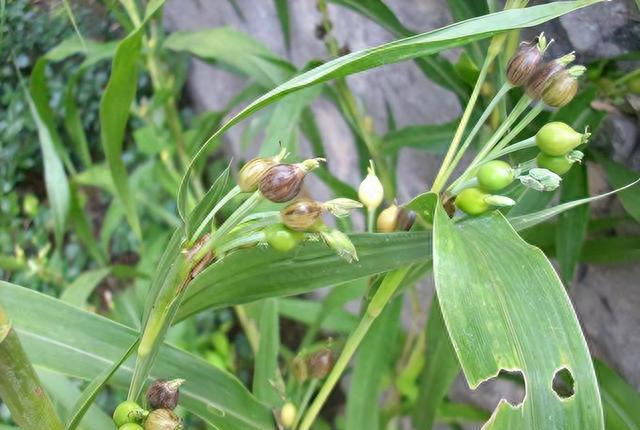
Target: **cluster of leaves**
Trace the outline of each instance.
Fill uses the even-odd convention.
[[[577,1],[495,13],[482,2],[449,1],[456,25],[414,36],[380,0],[333,2],[369,17],[402,40],[341,57],[323,1],[318,2],[328,54],[336,59],[298,69],[249,36],[227,28],[165,34],[155,17],[163,2],[152,0],[140,16],[133,1],[122,1],[129,16],[113,10],[126,38],[104,44],[72,34],[27,68],[17,65],[29,77],[29,92],[13,91],[36,124],[27,138],[32,143],[38,130],[44,182],[36,196],[41,201],[46,194],[49,209],[25,210],[33,232],[50,245],[53,258],[26,261],[13,249],[1,249],[0,264],[16,283],[34,284],[20,275],[38,263],[36,274],[47,282],[51,272],[65,274],[57,283],[73,279],[61,292],[48,291],[60,300],[8,283],[0,284],[0,297],[34,365],[57,373],[41,372],[40,377],[65,418],[81,428],[107,429],[113,426],[104,411],[91,403],[107,380],[119,397],[132,378],[177,377],[186,379],[180,404],[195,415],[187,426],[275,429],[272,413],[289,400],[304,406],[304,389],[313,394],[316,385],[297,385],[288,369],[294,347],[302,352],[326,343],[318,334],[333,333],[351,354],[353,334],[361,335],[344,416],[324,416],[317,425],[356,429],[379,429],[402,416],[412,415],[418,428],[430,428],[436,419],[455,426],[464,421],[486,421],[491,413],[444,399],[461,366],[472,387],[503,369],[522,369],[530,396],[523,406],[526,417],[552,416],[572,423],[577,428],[599,428],[601,417],[591,360],[566,294],[546,258],[521,240],[511,227],[559,261],[563,281],[570,285],[580,262],[636,261],[638,239],[601,233],[640,220],[637,190],[625,190],[619,195],[626,214],[592,220],[587,207],[569,203],[588,196],[586,167],[574,167],[559,191],[559,199],[570,208],[552,223],[542,223],[567,206],[546,209],[555,193],[532,193],[517,185],[508,191],[519,203],[505,215],[494,214],[455,226],[432,194],[421,195],[409,205],[433,228],[424,232],[351,235],[360,260],[350,265],[319,244],[306,244],[291,255],[258,248],[240,250],[217,260],[190,282],[165,340],[151,369],[130,357],[172,266],[202,221],[222,197],[215,185],[206,193],[203,184],[212,183],[227,163],[211,158],[222,141],[223,133],[241,120],[257,114],[244,136],[247,140],[264,129],[261,155],[274,155],[280,141],[297,158],[300,136],[307,138],[316,156],[324,156],[322,137],[309,106],[322,95],[340,109],[355,138],[362,175],[373,158],[389,202],[396,194],[397,151],[408,146],[444,154],[459,122],[395,129],[392,111],[389,115],[390,132],[382,137],[374,132],[365,109],[357,103],[344,77],[384,64],[413,59],[426,76],[466,103],[479,76],[487,37],[505,33],[513,50],[522,27],[544,22],[590,3]],[[187,55],[198,57],[248,78],[246,88],[222,111],[185,115],[179,109]],[[520,134],[527,138],[549,120],[565,121],[577,129],[597,127],[605,114],[593,108],[594,98],[610,94],[618,104],[625,94],[588,85],[571,104],[557,112],[544,112]],[[433,263],[438,295],[426,326],[405,331],[400,324],[401,298],[386,303],[400,285],[409,295]],[[638,395],[605,365],[596,364],[608,427],[621,429],[625,422],[638,423],[637,411],[625,406]],[[560,364],[569,367],[579,389],[570,403],[559,402],[548,386]],[[612,187],[632,183],[637,174],[593,151],[589,159],[602,165]],[[323,167],[316,172],[336,196],[356,198],[356,190]],[[111,59],[109,81],[96,79],[101,95],[97,113],[96,97],[82,98],[81,84],[89,74],[105,71]],[[522,415],[503,403],[491,421],[494,428],[520,428]],[[503,101],[482,132],[491,133],[519,94]],[[337,285],[323,302],[285,297]],[[293,329],[305,327],[304,340],[280,338],[280,322]],[[363,297],[362,320],[342,309],[346,302]],[[443,50],[459,46],[465,48],[455,65],[440,55]],[[599,85],[619,72],[609,66],[589,78]],[[288,28],[287,2],[277,1],[283,28]],[[223,119],[238,105],[259,97],[224,124]],[[505,80],[502,73],[492,73],[489,87],[499,88]],[[509,155],[514,163],[533,158],[524,151]],[[493,282],[495,295],[487,295],[479,279]],[[22,223],[0,227],[0,234],[23,229]],[[382,409],[377,405],[383,389],[392,393]],[[92,381],[81,393],[71,378]],[[228,219],[234,212],[226,207],[212,218]],[[479,106],[488,106],[492,93],[482,95]],[[504,67],[510,51],[501,52],[498,63]],[[63,83],[50,82],[47,76],[65,76]],[[332,386],[326,383],[316,398],[328,394]],[[65,269],[69,259],[82,274]],[[532,315],[532,306],[549,318]],[[91,214],[97,200],[98,220]],[[519,269],[526,260],[532,271]],[[101,302],[93,292],[101,286]],[[343,229],[353,232],[349,219]],[[300,428],[310,427],[306,416]],[[24,243],[21,236],[8,243]],[[8,140],[16,146],[16,133]]]

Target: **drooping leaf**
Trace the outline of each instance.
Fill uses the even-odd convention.
[[[523,241],[498,211],[458,225],[452,222],[442,208],[437,205],[434,228],[434,274],[438,298],[451,340],[466,378],[471,388],[496,375],[501,370],[521,370],[527,390],[523,404],[514,406],[505,401],[501,402],[486,425],[486,429],[549,428],[560,425],[564,429],[603,429],[604,425],[597,383],[588,349],[569,299],[553,268],[542,252]],[[551,387],[557,371],[564,368],[570,372],[575,382],[575,393],[569,398],[560,398]]]
[[[304,293],[320,288],[339,284],[426,260],[430,258],[429,233],[416,233],[372,234],[357,234],[350,237],[358,253],[359,261],[350,263],[341,258],[323,244],[317,243],[303,243],[296,249],[287,253],[280,253],[268,248],[255,248],[237,251],[213,263],[203,271],[190,283],[176,319],[178,321],[207,308],[214,308],[250,302],[269,297],[281,297]]]
[[[561,277],[567,287],[571,284],[586,236],[587,227],[590,211],[587,203],[573,208],[559,215],[556,232],[556,255],[560,268]],[[587,171],[586,166],[580,165],[572,168],[564,177],[561,185],[560,202],[564,203],[589,197]]]
[[[288,0],[274,0],[275,5],[278,16],[283,37],[285,44],[286,49],[290,50],[290,23],[289,13]]]
[[[329,315],[323,314],[323,306],[325,302],[319,303],[314,301],[291,298],[282,298],[278,300],[278,310],[281,316],[293,320],[309,325],[313,324],[319,317],[324,316],[321,320],[320,327],[325,330],[341,333],[349,333],[354,330],[358,322],[358,317],[349,312],[342,310],[340,311],[332,310]]]
[[[84,311],[48,296],[16,285],[0,282],[0,302],[7,310],[30,358],[36,366],[81,379],[92,380],[121,357],[124,350],[130,346],[140,333],[98,315]],[[181,405],[214,426],[221,428],[236,428],[260,430],[275,430],[270,411],[255,398],[234,376],[211,365],[203,360],[165,344],[161,349],[150,376],[154,379],[161,378],[180,377],[187,380],[181,388]],[[130,359],[119,368],[110,380],[111,384],[118,387],[127,387],[131,379],[134,362]]]
[[[333,79],[340,78],[383,65],[433,54],[502,32],[517,28],[533,26],[594,3],[599,0],[577,0],[579,1],[559,2],[520,9],[513,9],[469,20],[426,33],[398,40],[393,42],[340,57],[299,75],[280,85],[256,100],[237,114],[226,123],[204,143],[192,161],[181,182],[180,188],[186,188],[192,168],[208,152],[210,148],[224,132],[248,116],[292,92]],[[202,45],[196,40],[183,44],[184,47]]]

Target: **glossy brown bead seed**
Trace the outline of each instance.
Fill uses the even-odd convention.
[[[240,171],[238,177],[238,185],[243,192],[252,192],[257,191],[260,180],[268,170],[270,168],[276,164],[273,158],[256,158],[251,160],[244,165]]]
[[[334,359],[332,351],[328,348],[323,348],[318,351],[309,357],[309,362],[310,374],[313,379],[321,379],[325,377],[330,372],[333,367],[334,363]]]
[[[293,164],[279,164],[269,168],[260,181],[259,189],[263,196],[273,202],[280,203],[291,200],[297,196],[301,189],[304,177],[306,173],[299,165]]]
[[[542,97],[553,76],[565,69],[565,66],[557,61],[553,61],[539,65],[533,73],[526,85],[526,92],[533,100],[540,100]]]
[[[522,86],[531,78],[534,72],[543,59],[543,54],[540,50],[537,44],[526,43],[521,46],[521,47],[510,60],[508,64],[506,73],[509,81],[513,86]]]
[[[180,379],[169,381],[159,379],[150,386],[147,392],[147,400],[151,409],[169,409],[173,410],[177,406],[179,397],[179,388],[185,380]]]
[[[281,210],[282,223],[291,229],[299,231],[304,231],[308,229],[318,220],[322,213],[323,209],[322,205],[315,200],[307,199],[299,199]]]
[[[570,74],[568,70],[563,70],[552,78],[544,91],[542,98],[546,104],[552,107],[561,107],[566,105],[574,98],[578,90],[578,84],[577,79]]]

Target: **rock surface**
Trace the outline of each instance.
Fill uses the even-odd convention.
[[[571,295],[592,351],[607,362],[635,387],[640,389],[640,313],[640,289],[637,281],[640,277],[640,267],[636,266],[587,267],[585,274],[571,289]],[[292,43],[290,52],[285,49],[273,1],[236,0],[244,19],[239,16],[228,1],[206,2],[195,0],[172,0],[167,3],[165,23],[170,30],[191,30],[221,26],[230,26],[250,34],[299,67],[311,59],[326,58],[324,46],[314,35],[314,28],[320,18],[312,0],[290,2]],[[461,109],[455,96],[427,80],[413,62],[404,62],[359,74],[348,79],[351,88],[374,121],[378,133],[386,132],[387,117],[385,101],[391,106],[400,127],[412,124],[439,123],[453,119],[460,115]],[[558,40],[551,51],[554,56],[576,49],[579,61],[586,63],[600,57],[611,57],[640,48],[640,23],[633,0],[618,0],[592,6],[541,27]],[[332,169],[337,176],[355,186],[360,180],[355,164],[353,144],[348,128],[333,106],[320,100],[313,107],[327,147]],[[187,89],[197,109],[219,109],[242,88],[244,81],[229,73],[194,59],[190,72]],[[347,41],[351,50],[358,50],[395,39],[389,33],[372,22],[346,9],[330,4],[329,9],[338,41]],[[403,149],[400,155],[399,201],[403,202],[420,192],[432,181],[440,161],[417,150]],[[451,18],[444,0],[407,1],[393,0],[386,2],[406,26],[417,31],[427,31],[449,23]],[[615,157],[637,168],[640,161],[638,123],[628,119],[612,118],[604,124],[612,130],[608,135],[616,152]],[[494,407],[503,393],[514,390],[497,385],[480,390],[482,394],[470,393],[461,379],[454,386],[454,397],[473,401],[485,407]],[[228,134],[230,152],[237,153],[241,127]],[[526,30],[524,35],[536,35],[541,28]],[[432,292],[425,291],[425,300]],[[326,192],[320,189],[319,198]]]

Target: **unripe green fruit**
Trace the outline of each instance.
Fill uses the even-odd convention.
[[[514,178],[514,169],[507,163],[500,160],[494,160],[486,163],[481,166],[476,175],[479,183],[483,188],[489,191],[498,191],[504,188],[513,182]]]
[[[274,224],[265,229],[266,242],[275,250],[281,252],[287,252],[293,249],[301,240],[304,234],[290,229],[281,224]]]
[[[586,141],[589,135],[588,133],[582,134],[575,131],[567,124],[560,122],[551,122],[546,124],[540,129],[536,135],[536,144],[541,151],[546,154],[552,156],[560,156],[568,153],[575,148]]]
[[[478,188],[472,187],[474,188],[467,188],[461,191],[457,196],[455,200],[456,206],[462,211],[470,215],[476,216],[485,213],[491,206],[484,200],[488,195]]]
[[[556,156],[551,156],[541,152],[536,158],[537,163],[538,167],[547,169],[556,174],[562,175],[569,171],[574,161],[569,160],[566,155]]]
[[[128,423],[119,427],[118,430],[144,430],[144,428],[138,424],[132,423]]]
[[[128,423],[136,423],[141,421],[146,415],[146,411],[140,407],[137,403],[130,401],[126,401],[119,404],[116,408],[113,415],[113,419],[115,423],[118,427],[122,426]]]

